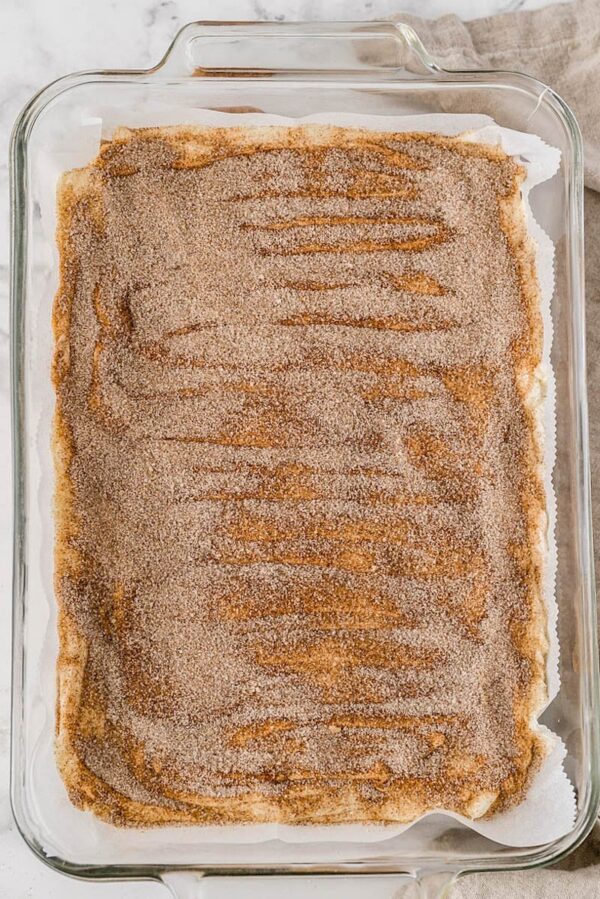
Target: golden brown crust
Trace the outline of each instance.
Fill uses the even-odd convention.
[[[79,525],[70,468],[74,452],[61,387],[69,365],[70,308],[77,285],[78,260],[69,237],[72,218],[82,200],[101,217],[98,196],[103,171],[114,177],[132,174],[118,151],[136,136],[170,145],[176,156],[173,169],[193,169],[210,163],[222,153],[228,156],[284,147],[377,145],[380,134],[320,125],[300,128],[204,129],[165,128],[118,131],[89,168],[64,175],[59,191],[59,220],[60,282],[53,313],[55,348],[53,375],[57,396],[54,430],[56,542],[55,559],[55,586],[59,607],[60,649],[58,663],[57,732],[56,750],[59,768],[73,802],[118,825],[137,826],[191,824],[280,822],[322,824],[354,822],[409,823],[430,809],[427,783],[415,778],[405,778],[387,786],[388,772],[381,770],[382,797],[376,804],[365,798],[351,776],[345,786],[302,782],[290,785],[283,796],[250,789],[240,796],[213,796],[162,790],[167,805],[138,801],[124,795],[90,770],[79,756],[77,739],[85,729],[105,727],[101,699],[81,698],[88,646],[79,626],[62,601],[61,586],[64,577],[75,575],[82,563],[73,541]],[[514,548],[514,558],[527,585],[528,614],[510,625],[512,638],[522,658],[529,663],[531,675],[515,694],[515,744],[517,763],[498,791],[490,794],[469,779],[468,760],[464,760],[463,789],[452,810],[471,818],[493,813],[521,798],[547,750],[541,736],[530,726],[546,700],[546,614],[542,589],[546,518],[543,479],[543,449],[538,408],[531,404],[541,361],[542,327],[533,247],[527,234],[520,197],[521,172],[517,173],[510,194],[499,199],[502,227],[519,274],[521,297],[529,319],[526,334],[512,344],[512,363],[528,425],[529,445],[521,501],[527,517],[528,541]],[[418,139],[468,157],[504,160],[503,150],[438,135],[394,135],[397,142]],[[152,773],[145,764],[143,746],[123,747],[130,767],[142,784],[152,785]],[[404,168],[419,167],[415,158],[407,154],[400,159]],[[436,284],[420,284],[423,292],[436,293]],[[369,782],[377,784],[378,771],[369,771]],[[453,389],[461,390],[459,375]]]
[[[513,344],[512,353],[517,385],[528,422],[527,432],[529,437],[528,467],[529,475],[523,482],[521,500],[526,513],[529,537],[527,553],[513,549],[528,586],[530,613],[526,622],[512,625],[512,635],[524,658],[529,659],[532,674],[528,690],[516,701],[517,717],[520,723],[517,740],[525,755],[530,754],[530,762],[517,777],[512,776],[505,785],[506,790],[522,794],[547,752],[547,743],[541,735],[532,732],[531,726],[547,702],[546,661],[548,651],[547,614],[542,590],[547,536],[546,504],[544,482],[544,437],[538,395],[543,336],[539,286],[535,266],[535,248],[528,234],[520,197],[521,177],[515,182],[513,192],[500,202],[501,222],[518,270],[522,296],[529,324],[526,336]]]

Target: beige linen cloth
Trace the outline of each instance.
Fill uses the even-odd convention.
[[[596,545],[600,547],[600,0],[577,0],[531,12],[516,12],[464,23],[453,14],[434,21],[422,21],[410,16],[398,16],[413,26],[430,52],[447,68],[490,68],[521,71],[535,76],[555,89],[573,109],[583,132],[585,159],[585,226],[587,338],[593,503]],[[586,842],[555,867],[532,872],[474,875],[460,879],[450,891],[451,899],[555,899],[600,899],[600,821]],[[600,566],[597,560],[597,587]]]

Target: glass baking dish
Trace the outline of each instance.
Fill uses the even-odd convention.
[[[177,896],[212,895],[213,886],[229,884],[229,893],[249,895],[258,888],[239,878],[270,876],[260,895],[271,895],[272,875],[286,875],[292,895],[305,895],[309,876],[311,892],[344,889],[344,895],[361,895],[367,881],[374,896],[398,895],[399,886],[418,884],[432,894],[459,875],[475,871],[529,868],[554,862],[571,850],[586,836],[596,816],[599,794],[597,649],[591,536],[585,371],[582,218],[582,154],[580,133],[570,110],[551,89],[527,75],[506,72],[445,70],[429,55],[410,26],[387,23],[304,24],[205,22],[185,26],[160,64],[149,71],[86,72],[61,78],[37,94],[20,114],[12,137],[12,378],[14,470],[14,645],[12,743],[12,804],[18,827],[31,848],[58,871],[88,879],[162,879]],[[125,851],[120,832],[69,806],[54,769],[50,734],[54,713],[55,612],[52,585],[53,520],[50,433],[53,393],[50,381],[52,299],[57,283],[57,256],[54,244],[56,174],[74,165],[73,148],[88,161],[97,153],[99,119],[126,126],[164,118],[174,106],[184,111],[170,121],[185,122],[185,109],[208,108],[240,112],[257,110],[294,117],[320,112],[349,111],[390,115],[438,112],[489,113],[503,127],[534,133],[562,151],[561,171],[532,195],[533,211],[556,244],[556,286],[552,308],[554,335],[552,356],[557,382],[557,459],[554,477],[557,500],[558,576],[561,690],[542,718],[564,741],[568,751],[566,767],[577,794],[577,818],[571,833],[550,844],[526,849],[508,848],[485,838],[447,817],[426,817],[400,836],[372,843],[218,843],[197,843],[190,828],[145,842],[143,836]]]

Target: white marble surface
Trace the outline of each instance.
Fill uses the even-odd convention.
[[[451,11],[467,19],[514,9],[532,9],[546,4],[549,0],[0,0],[0,899],[75,899],[92,896],[102,899],[153,899],[168,895],[166,888],[150,883],[87,884],[62,877],[39,862],[22,841],[13,822],[8,799],[9,739],[10,624],[10,554],[11,548],[8,359],[8,178],[7,151],[11,126],[20,109],[34,92],[51,80],[74,70],[101,68],[144,68],[156,63],[179,28],[193,19],[276,20],[339,19],[351,20],[385,18],[401,10],[433,18]],[[267,895],[264,888],[235,890],[235,896]],[[294,896],[317,895],[307,883]],[[280,895],[281,885],[272,884],[273,896]]]

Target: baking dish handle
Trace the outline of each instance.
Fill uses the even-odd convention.
[[[339,23],[215,22],[192,22],[180,30],[161,62],[151,71],[161,77],[220,76],[284,76],[289,73],[303,75],[351,72],[360,78],[384,74],[402,79],[440,75],[443,70],[425,48],[414,30],[404,23],[380,22]]]
[[[308,895],[317,899],[333,899],[342,895],[347,899],[358,899],[366,894],[372,899],[450,899],[450,890],[457,876],[456,871],[426,871],[414,876],[407,874],[355,874],[286,876],[262,876],[243,875],[238,877],[224,876],[207,876],[198,871],[183,871],[165,872],[160,879],[169,889],[174,899],[243,899],[249,896],[259,896],[263,899],[279,897],[285,892],[286,899],[304,899]]]

